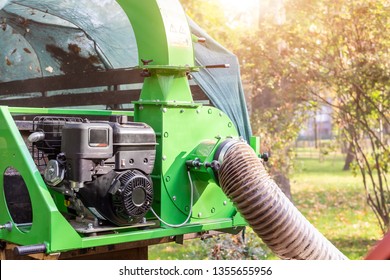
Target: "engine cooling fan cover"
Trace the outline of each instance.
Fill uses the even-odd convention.
[[[152,204],[153,196],[153,189],[151,180],[138,170],[128,170],[117,177],[113,184],[114,189],[116,189],[112,196],[112,203],[113,209],[116,215],[127,220],[138,220],[144,216],[149,210]]]

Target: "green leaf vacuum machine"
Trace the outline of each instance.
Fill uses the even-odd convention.
[[[238,233],[248,225],[282,259],[346,259],[343,255],[309,223],[285,196],[266,172],[259,151],[258,139],[241,137],[232,119],[222,110],[194,101],[189,80],[191,73],[199,71],[203,67],[195,65],[194,45],[197,40],[191,33],[186,16],[178,0],[118,0],[134,31],[138,49],[139,66],[137,71],[142,75],[143,83],[141,93],[132,110],[101,110],[0,106],[0,237],[2,250],[12,243],[16,256],[30,255],[57,256],[70,251],[94,248],[109,248],[119,244],[128,244],[162,238],[179,240],[183,235],[210,232]],[[22,122],[29,127],[26,137],[22,136],[21,127],[16,123],[23,115]],[[14,195],[21,185],[26,192]]]

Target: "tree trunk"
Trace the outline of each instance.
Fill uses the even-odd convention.
[[[272,173],[272,177],[284,194],[288,197],[291,202],[293,202],[291,192],[291,186],[289,178],[281,172],[279,171],[275,171],[275,169]]]
[[[346,158],[345,161],[344,168],[343,166],[343,171],[347,171],[350,170],[350,166],[352,162],[353,162],[355,158],[355,154],[353,152],[353,146],[354,145],[350,144],[349,145]]]
[[[318,141],[318,129],[317,125],[316,116],[314,118],[314,135],[315,149],[318,149],[319,148]]]

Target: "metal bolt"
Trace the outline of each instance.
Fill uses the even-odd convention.
[[[198,216],[199,218],[202,217],[202,213],[198,213]]]
[[[12,223],[10,222],[7,223],[3,225],[0,225],[0,230],[4,230],[4,229],[10,232],[12,231]]]
[[[164,107],[162,110],[163,113],[166,113],[167,111],[166,107],[165,109]]]
[[[164,155],[163,157],[162,157],[163,162],[164,161],[168,158]]]
[[[88,230],[92,230],[94,228],[92,223],[88,223],[87,228]]]
[[[211,213],[215,213],[215,209],[214,206],[211,210]]]
[[[180,113],[184,113],[184,109],[182,109],[181,108]]]
[[[223,204],[225,207],[227,205],[227,201],[224,201]]]
[[[143,111],[142,110],[145,108],[143,106],[139,106],[139,110]]]
[[[178,197],[174,196],[172,198],[175,202],[177,198]]]

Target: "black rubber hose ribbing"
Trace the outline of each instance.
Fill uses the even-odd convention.
[[[277,185],[270,177],[264,167],[261,159],[259,159],[250,146],[242,142],[237,142],[229,148],[223,158],[221,168],[218,173],[219,181],[222,188],[225,193],[232,201],[254,231],[270,248],[273,252],[283,259],[324,260],[341,260],[347,258],[316,229],[299,211],[283,193]]]

